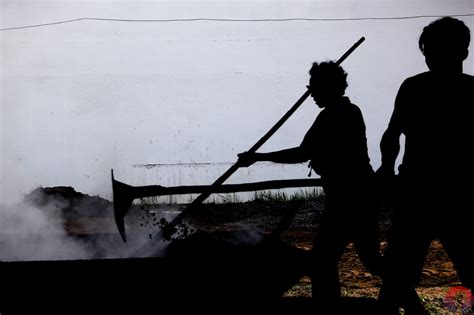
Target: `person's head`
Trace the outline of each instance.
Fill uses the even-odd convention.
[[[470,30],[462,21],[449,17],[444,17],[433,22],[424,28],[419,40],[419,47],[425,57],[425,61],[430,71],[445,73],[456,72],[462,72],[462,64],[469,54],[468,49],[470,41]]]
[[[310,76],[310,83],[308,87],[314,100],[319,107],[324,108],[344,96],[347,86],[347,73],[333,61],[316,63],[313,64],[309,72]]]

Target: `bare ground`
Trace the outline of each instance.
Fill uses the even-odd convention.
[[[234,204],[207,204],[189,216],[186,221],[191,230],[214,231],[228,231],[246,229],[255,229],[268,234],[275,230],[280,223],[283,216],[290,211],[298,210],[291,224],[285,232],[281,234],[281,239],[298,248],[311,251],[313,235],[318,225],[320,214],[323,209],[322,200],[294,200],[285,202],[277,201],[258,201]],[[472,314],[460,311],[463,301],[461,296],[456,305],[456,309],[452,308],[448,309],[445,298],[449,288],[461,285],[452,264],[439,241],[435,240],[432,244],[425,264],[421,281],[417,290],[419,294],[432,314]],[[353,244],[349,244],[340,262],[340,277],[344,297],[365,297],[376,298],[380,287],[381,281],[378,277],[372,276],[361,263],[354,249]],[[65,225],[70,235],[96,232],[100,230],[109,232],[113,232],[113,223],[108,219],[100,218],[96,219],[92,218],[82,219],[74,218],[65,221]],[[131,210],[131,228],[138,230],[144,227],[155,227],[155,218],[149,214],[162,209],[180,210],[185,206],[179,205],[158,206],[154,205],[140,205]],[[303,277],[298,284],[284,294],[289,298],[306,298],[311,296],[311,280],[307,277]],[[380,229],[383,249],[386,244],[386,237],[390,224],[390,211],[386,210],[382,213],[380,221]]]
[[[314,232],[317,228],[323,206],[321,200],[303,201],[299,200],[282,203],[249,203],[237,206],[237,210],[225,205],[216,205],[207,209],[203,214],[190,220],[194,225],[209,229],[223,228],[228,229],[236,228],[243,225],[252,226],[270,233],[274,230],[285,213],[297,209],[297,212],[288,230],[281,235],[281,239],[296,247],[311,251]],[[438,240],[434,240],[431,245],[417,290],[429,311],[433,314],[472,314],[471,311],[462,310],[464,296],[460,296],[455,306],[447,307],[446,296],[451,287],[461,286],[452,263]],[[376,298],[381,284],[380,278],[371,275],[361,263],[354,248],[353,244],[349,244],[340,262],[340,279],[344,296],[351,297],[367,297]],[[303,277],[299,283],[286,293],[286,297],[311,297],[311,278]],[[383,208],[379,224],[383,250],[386,245],[387,235],[391,222],[391,211]],[[219,224],[218,220],[219,216],[227,217],[224,225]],[[214,219],[214,224],[210,227],[208,223]],[[205,220],[211,216],[212,220]],[[228,213],[236,213],[234,216]]]

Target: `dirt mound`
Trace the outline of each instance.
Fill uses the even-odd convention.
[[[112,202],[98,196],[92,196],[78,192],[73,187],[65,186],[57,186],[55,187],[38,187],[24,197],[24,201],[29,205],[48,211],[58,213],[60,214],[62,218],[95,217],[104,217],[109,216],[112,212]]]

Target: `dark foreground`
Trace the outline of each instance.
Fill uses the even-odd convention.
[[[71,239],[85,242],[93,251],[94,260],[80,261],[0,262],[0,314],[95,314],[127,313],[140,314],[187,311],[225,314],[237,311],[251,314],[255,311],[294,314],[378,314],[375,301],[380,285],[380,279],[369,274],[362,266],[353,245],[349,245],[341,260],[340,269],[341,283],[345,297],[338,312],[335,307],[327,312],[316,312],[311,303],[311,289],[308,268],[312,241],[323,205],[320,199],[281,201],[257,201],[234,204],[207,204],[189,217],[190,226],[202,232],[183,241],[175,242],[164,256],[146,255],[139,259],[103,259],[109,251],[103,249],[115,244],[118,237],[113,221],[110,202],[88,198],[69,190],[61,189],[59,205],[67,205],[62,211],[64,230]],[[429,251],[419,288],[421,296],[433,314],[448,314],[445,299],[448,289],[459,284],[455,271],[440,243],[436,240]],[[275,231],[285,215],[294,210],[298,210],[291,224],[278,240],[255,243],[261,236],[256,231],[263,231],[267,236]],[[129,214],[135,215],[136,227],[153,223],[156,207],[139,207]],[[390,211],[383,211],[380,223],[381,238],[385,246],[387,231],[390,225]],[[43,196],[34,203],[36,207],[53,203],[56,199],[44,201]],[[243,228],[251,233],[238,231]]]
[[[33,313],[77,313],[86,314],[95,313],[99,310],[108,314],[128,310],[134,314],[193,311],[218,312],[224,314],[239,311],[249,312],[254,311],[286,313],[310,312],[314,313],[310,298],[284,298],[283,294],[300,280],[304,275],[309,275],[308,268],[310,261],[308,252],[288,245],[278,240],[266,239],[255,245],[232,246],[206,234],[182,241],[177,241],[170,246],[166,256],[160,257],[125,259],[107,259],[63,261],[11,262],[0,263],[1,281],[0,310],[2,314]],[[377,314],[375,300],[346,298],[340,307],[339,313]],[[335,307],[333,314],[337,314]]]

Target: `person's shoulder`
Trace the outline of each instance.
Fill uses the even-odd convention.
[[[428,72],[423,72],[406,78],[403,82],[402,85],[420,84],[421,83],[426,82],[428,79],[429,81],[430,73]]]
[[[470,83],[474,83],[474,76],[469,74],[463,73],[462,75],[462,79]]]
[[[361,115],[362,113],[362,112],[359,106],[355,104],[347,97],[345,99],[347,105],[348,105],[347,107],[350,112],[354,114]]]
[[[463,73],[461,77],[461,80],[458,85],[459,89],[463,91],[463,96],[470,100],[468,102],[472,103],[472,101],[474,98],[474,89],[473,91],[474,85],[474,76],[472,75]]]
[[[353,112],[358,114],[362,112],[359,106],[353,103],[351,103],[350,106],[350,110]]]
[[[424,72],[406,78],[401,84],[399,89],[399,93],[413,93],[410,91],[418,90],[424,86],[428,86],[430,83],[430,76],[429,72]]]

